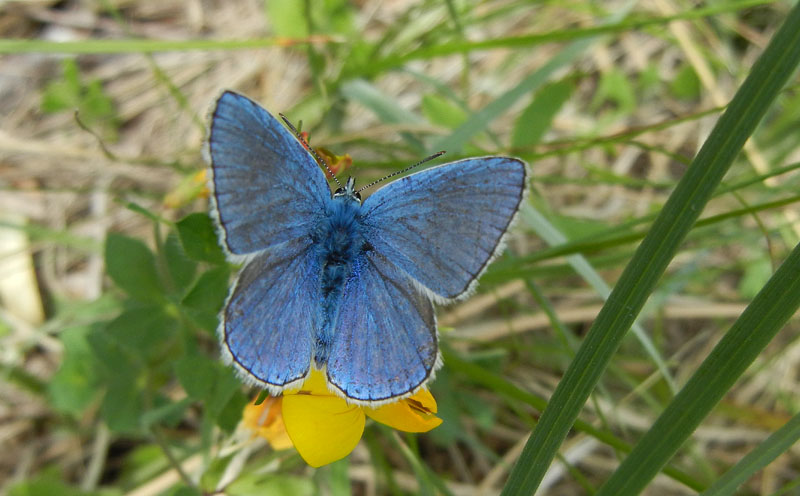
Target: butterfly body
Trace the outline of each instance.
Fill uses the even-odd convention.
[[[359,214],[361,202],[354,194],[340,194],[332,198],[326,207],[326,212],[316,229],[311,232],[311,240],[320,269],[320,294],[322,298],[322,317],[320,326],[316,331],[314,357],[317,368],[325,367],[332,341],[342,291],[347,280],[354,276],[354,269],[361,265],[356,259],[369,249],[369,244],[362,234],[363,227],[360,223]]]
[[[487,265],[502,250],[503,240],[525,196],[528,174],[526,163],[509,157],[478,157],[433,167],[388,183],[362,201],[352,180],[332,194],[322,170],[308,151],[284,126],[256,103],[234,92],[224,92],[213,109],[208,141],[212,195],[212,213],[218,225],[222,245],[232,261],[244,263],[220,315],[219,334],[223,353],[246,381],[265,387],[274,395],[302,383],[312,367],[325,371],[330,389],[352,402],[371,406],[411,395],[428,381],[441,363],[433,302],[445,303],[468,297]]]

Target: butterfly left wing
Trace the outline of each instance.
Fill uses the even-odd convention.
[[[517,159],[504,157],[485,157],[462,160],[435,167],[401,178],[378,190],[364,201],[362,218],[366,239],[374,249],[428,290],[430,296],[439,301],[453,300],[467,295],[479,276],[502,247],[501,241],[518,210],[525,194],[528,178],[527,164]]]
[[[224,354],[246,381],[265,387],[274,394],[306,377],[311,364],[314,347],[314,329],[319,327],[321,319],[318,301],[321,299],[319,281],[320,269],[308,238],[300,238],[281,245],[280,250],[272,249],[257,255],[245,265],[239,274],[221,315],[219,334]]]
[[[327,380],[349,399],[369,404],[393,399],[414,391],[428,379],[439,362],[434,310],[430,299],[419,290],[411,279],[377,251],[366,251],[354,261],[352,276],[345,282],[335,325],[334,337],[327,363]]]
[[[281,123],[255,102],[237,93],[225,91],[219,98],[212,112],[208,140],[208,149],[213,190],[211,210],[219,224],[225,248],[233,255],[243,255],[257,252],[282,243],[307,236],[324,213],[325,206],[330,200],[330,189],[323,173],[310,153]]]

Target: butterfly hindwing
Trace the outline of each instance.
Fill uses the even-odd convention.
[[[230,359],[245,378],[277,392],[287,385],[305,377],[309,370],[313,353],[314,333],[320,322],[319,293],[319,281],[320,267],[310,255],[310,240],[300,238],[269,249],[248,262],[239,275],[223,311],[219,332],[223,347]]]
[[[208,142],[212,174],[214,209],[224,236],[224,246],[234,255],[248,254],[306,235],[323,213],[325,202],[330,200],[330,191],[323,173],[311,155],[281,123],[255,102],[239,94],[227,91],[220,96],[212,113]]]
[[[359,257],[354,263],[353,274],[344,284],[331,352],[327,364],[327,375],[329,382],[348,398],[362,402],[379,402],[402,396],[416,389],[429,378],[438,361],[437,337],[434,311],[430,299],[418,289],[410,278],[378,252],[370,251]]]
[[[467,294],[481,273],[500,249],[501,241],[520,206],[527,184],[527,167],[523,161],[504,157],[485,157],[458,161],[435,167],[399,179],[378,190],[365,200],[363,218],[366,236],[372,247],[430,291],[431,295],[439,301],[453,300]]]

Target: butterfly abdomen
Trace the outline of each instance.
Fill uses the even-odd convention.
[[[362,250],[363,238],[357,218],[360,205],[356,200],[346,197],[337,197],[332,200],[329,210],[313,234],[321,269],[320,281],[322,301],[322,322],[319,329],[314,330],[316,339],[314,357],[316,363],[319,368],[326,363],[333,337],[333,325],[336,320],[343,287],[352,273],[353,263]]]

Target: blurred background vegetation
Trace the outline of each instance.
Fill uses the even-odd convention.
[[[0,461],[0,491],[13,495],[154,494],[499,494],[544,406],[628,260],[734,93],[792,7],[793,2],[652,0],[637,2],[330,0],[251,1],[163,0],[38,0],[0,2]],[[293,450],[275,451],[240,424],[242,409],[259,392],[244,387],[219,360],[214,329],[233,268],[224,262],[208,217],[201,151],[208,107],[224,88],[234,89],[287,116],[310,134],[311,144],[354,159],[348,173],[363,183],[443,148],[448,159],[487,154],[519,155],[533,166],[531,205],[472,300],[438,311],[446,363],[432,386],[444,424],[426,435],[401,435],[372,422],[350,458],[319,469],[308,468]],[[540,494],[590,494],[608,478],[798,242],[800,88],[796,75],[782,91],[684,242],[606,372],[540,486]],[[644,493],[688,495],[704,489],[800,411],[800,346],[797,320],[790,320]],[[785,446],[740,489],[741,494],[800,494],[800,450]]]

